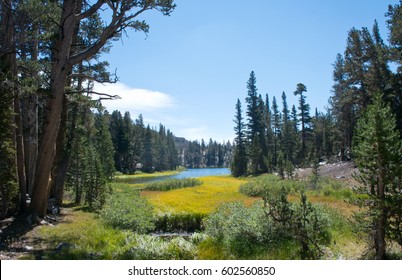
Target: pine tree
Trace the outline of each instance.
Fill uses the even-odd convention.
[[[154,167],[153,165],[154,161],[153,156],[153,146],[152,131],[149,125],[148,125],[145,132],[144,144],[144,148],[143,167],[143,171],[150,173],[154,171]]]
[[[271,173],[272,171],[273,173],[273,164],[274,144],[274,134],[272,128],[272,114],[270,106],[269,97],[268,93],[267,95],[266,93],[265,104],[265,125],[266,133],[265,133],[267,149],[267,154],[265,155],[265,159],[267,167],[267,171]]]
[[[366,230],[370,240],[370,244],[375,250],[375,259],[384,259],[386,256],[387,240],[397,241],[402,246],[402,142],[396,127],[396,121],[395,117],[392,113],[390,107],[385,105],[382,100],[382,96],[377,95],[373,104],[369,105],[364,115],[359,121],[357,125],[353,151],[360,173],[356,178],[364,186],[357,190],[366,194],[368,197],[365,202],[368,207],[364,221],[369,224]]]
[[[307,143],[309,135],[309,128],[311,120],[310,113],[310,107],[308,103],[306,101],[306,96],[302,94],[307,91],[305,84],[299,83],[295,92],[294,93],[295,96],[300,95],[299,102],[299,119],[301,126],[301,143],[300,158],[300,162],[303,163],[307,158]]]
[[[246,126],[247,130],[247,147],[248,153],[250,157],[250,166],[252,174],[258,174],[267,170],[266,161],[264,156],[267,152],[264,112],[265,111],[264,104],[261,96],[257,94],[256,79],[254,72],[252,71],[250,75],[249,79],[247,83],[248,94],[246,98],[247,108],[246,112],[247,120]]]
[[[235,132],[235,147],[233,159],[231,166],[231,171],[234,177],[244,176],[247,172],[247,159],[245,141],[244,123],[242,114],[241,103],[239,99],[237,99],[236,107],[235,120],[234,118],[235,126],[234,128]]]
[[[258,96],[256,84],[256,78],[253,70],[250,74],[250,75],[249,79],[247,83],[247,87],[248,93],[246,98],[247,108],[246,112],[247,120],[247,136],[249,140],[254,138],[254,136],[258,133],[260,124],[259,122],[258,109]]]
[[[122,161],[122,172],[129,174],[133,172],[135,168],[134,163],[134,153],[133,149],[134,127],[130,114],[127,110],[124,114],[122,122],[122,127],[120,143],[120,150]]]
[[[294,142],[294,135],[292,135],[292,127],[290,119],[290,112],[288,108],[287,99],[285,92],[283,92],[282,95],[282,103],[283,107],[282,112],[282,128],[281,126],[282,136],[281,149],[284,154],[284,157],[286,161],[288,161],[293,162],[294,158],[295,147]]]
[[[115,167],[117,171],[123,172],[124,170],[123,160],[124,154],[124,147],[125,139],[123,127],[123,118],[120,111],[116,110],[112,112],[110,122],[110,128],[109,128],[112,139],[113,144],[115,153],[114,154]]]
[[[115,171],[114,158],[113,160],[114,153],[113,144],[111,136],[109,130],[108,115],[106,111],[99,110],[95,117],[95,123],[96,131],[94,136],[95,140],[95,146],[99,154],[100,160],[102,164],[103,169],[103,173],[108,181],[112,179]]]
[[[392,76],[392,83],[393,95],[391,100],[389,100],[394,113],[396,116],[397,126],[402,137],[402,35],[402,7],[401,3],[394,5],[395,6],[390,5],[386,14],[388,18],[387,23],[389,31],[389,42],[390,46],[389,55],[391,60],[397,65],[397,69],[396,73]]]
[[[334,65],[333,76],[334,84],[332,88],[333,95],[330,98],[331,112],[335,117],[336,121],[335,132],[335,137],[336,145],[340,153],[340,160],[343,161],[347,159],[347,151],[350,151],[352,144],[352,140],[356,119],[355,105],[349,93],[347,83],[347,78],[348,76],[345,69],[345,60],[341,54],[337,54]]]
[[[276,96],[273,96],[272,103],[272,117],[271,122],[272,120],[272,128],[274,137],[273,142],[274,142],[273,158],[273,165],[277,165],[278,152],[280,140],[281,126],[280,114],[276,100]]]

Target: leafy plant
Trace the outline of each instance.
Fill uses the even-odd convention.
[[[154,228],[153,215],[153,207],[148,201],[140,196],[138,191],[135,191],[132,195],[122,194],[115,194],[108,200],[106,204],[100,212],[99,215],[101,219],[106,225],[121,229],[126,229],[141,233],[146,233]]]
[[[263,208],[265,215],[265,220],[270,218],[275,237],[280,237],[283,239],[290,239],[297,240],[300,251],[300,259],[311,259],[320,258],[323,254],[322,245],[328,244],[331,239],[329,228],[329,218],[326,216],[318,205],[314,205],[307,201],[307,197],[304,191],[305,187],[302,183],[298,183],[291,181],[285,181],[271,175],[272,176],[261,176],[241,186],[240,191],[250,196],[257,196],[261,197],[264,203]],[[288,196],[292,190],[300,192],[301,201],[297,203],[289,201]]]
[[[239,256],[251,256],[265,240],[268,226],[268,222],[261,207],[257,205],[247,208],[242,202],[235,202],[224,204],[206,219],[205,223],[206,233],[214,239],[225,245],[232,254]]]

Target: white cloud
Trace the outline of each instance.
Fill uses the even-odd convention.
[[[140,113],[157,111],[165,108],[169,108],[175,106],[175,102],[173,98],[169,95],[165,93],[146,89],[131,88],[123,83],[119,82],[113,84],[95,84],[94,91],[111,95],[118,95],[121,99],[113,100],[102,100],[102,104],[110,111],[117,110],[123,112],[127,111]]]
[[[217,120],[213,119],[213,125],[209,124],[204,115],[200,113],[194,106],[200,105],[190,104],[183,108],[179,108],[179,104],[171,95],[161,92],[145,89],[131,88],[123,83],[119,82],[114,84],[94,84],[94,91],[111,95],[117,95],[122,99],[112,100],[102,100],[102,103],[110,113],[117,110],[123,113],[128,111],[133,119],[137,118],[139,114],[143,114],[144,123],[156,128],[162,123],[166,128],[171,130],[176,136],[183,137],[189,140],[199,140],[203,139],[207,141],[211,138],[215,140],[220,141],[233,138],[232,136],[221,139],[225,133],[225,127],[219,127],[214,129],[214,126],[219,125]]]

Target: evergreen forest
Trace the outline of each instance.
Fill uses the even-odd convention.
[[[94,83],[117,83],[118,77],[109,68],[109,62],[102,60],[103,55],[113,51],[113,42],[121,39],[129,29],[148,34],[150,26],[138,16],[156,11],[161,16],[173,16],[176,5],[173,0],[59,1],[35,0],[0,0],[0,188],[1,251],[9,250],[27,232],[38,230],[50,249],[40,255],[41,259],[307,259],[337,258],[400,259],[402,241],[402,3],[390,5],[386,14],[388,38],[382,39],[377,21],[369,28],[351,28],[348,33],[344,53],[334,54],[332,90],[325,113],[310,107],[309,85],[302,82],[294,85],[294,92],[264,93],[258,86],[257,74],[253,70],[245,80],[246,100],[227,100],[234,104],[233,125],[235,137],[220,143],[212,139],[186,140],[162,124],[155,128],[145,123],[141,112],[132,117],[129,112],[107,111],[101,101],[119,99],[118,92],[112,95],[94,91]],[[176,174],[186,168],[230,168],[231,175],[182,180],[175,179],[147,184],[134,180]],[[324,178],[319,171],[323,165],[350,162],[355,169],[352,178]],[[160,238],[151,234],[157,232],[187,233],[186,238]],[[76,226],[84,224],[88,231],[63,223],[62,217],[70,215],[77,220]],[[297,97],[297,104],[288,104],[288,95]],[[300,170],[311,170],[310,176],[300,177]],[[356,241],[349,252],[346,240]],[[41,228],[55,221],[55,228]]]

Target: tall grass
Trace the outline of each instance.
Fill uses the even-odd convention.
[[[197,213],[169,213],[165,214],[156,216],[154,221],[155,223],[155,231],[170,232],[178,232],[182,231],[187,232],[191,232],[202,231],[204,227],[203,226],[203,219],[207,217],[207,214]]]
[[[162,181],[149,183],[144,186],[144,190],[155,191],[167,191],[171,190],[184,188],[197,186],[202,184],[203,183],[199,180],[194,178],[186,178],[182,179],[167,179]]]
[[[196,258],[197,250],[196,245],[193,241],[193,239],[187,240],[181,237],[177,237],[170,240],[165,240],[158,237],[146,235],[131,235],[126,240],[124,248],[117,257],[119,259],[134,259],[157,260],[192,260]]]

